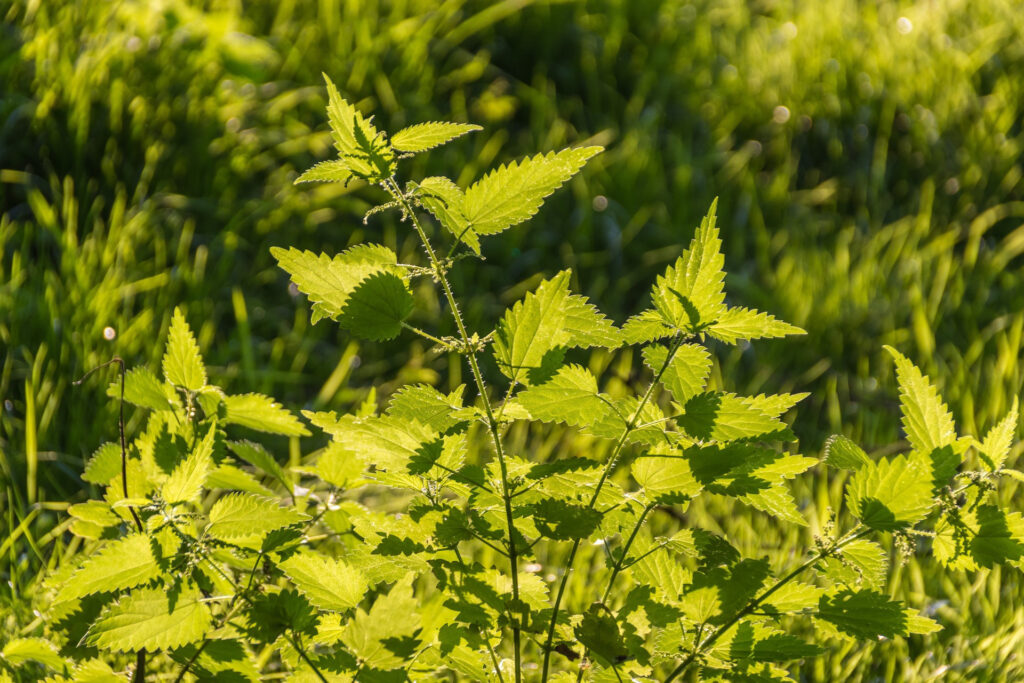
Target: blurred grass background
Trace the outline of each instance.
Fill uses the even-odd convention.
[[[291,407],[348,408],[375,382],[460,384],[459,368],[407,339],[381,345],[360,344],[326,323],[310,327],[305,299],[293,297],[267,251],[276,244],[336,252],[364,240],[380,241],[415,260],[415,241],[386,216],[363,225],[359,217],[379,197],[374,189],[292,187],[295,174],[329,154],[321,71],[388,130],[434,118],[479,122],[486,130],[408,165],[409,174],[443,172],[465,183],[498,162],[589,140],[609,149],[531,222],[485,244],[486,262],[460,264],[453,283],[463,291],[503,293],[476,297],[465,307],[475,330],[487,332],[501,310],[544,274],[573,266],[579,288],[619,321],[636,310],[654,275],[677,256],[713,197],[718,196],[734,302],[757,306],[809,330],[808,337],[719,350],[715,382],[740,392],[812,391],[793,424],[804,452],[815,456],[828,433],[843,432],[876,452],[900,438],[893,372],[880,347],[895,344],[937,380],[964,431],[981,433],[1003,415],[1024,384],[1024,14],[1015,0],[875,2],[603,0],[559,2],[440,0],[77,1],[0,0],[0,499],[7,535],[0,562],[11,598],[26,588],[32,563],[53,557],[40,543],[58,518],[45,502],[83,499],[82,461],[116,430],[116,405],[106,400],[101,379],[76,388],[70,382],[114,354],[156,369],[173,305],[183,304],[218,383],[230,391],[265,391]],[[803,673],[810,678],[914,679],[1024,675],[1016,651],[1024,634],[1024,604],[1016,576],[944,574],[927,557],[893,573],[892,592],[919,608],[930,595],[946,631],[930,638],[834,652]],[[779,529],[764,517],[725,514],[711,506],[690,515],[728,526],[752,554],[787,560],[781,549],[808,542],[802,530]],[[841,482],[811,475],[796,485],[811,514],[821,517]],[[432,321],[439,304],[423,291],[421,322]],[[625,358],[608,358],[608,375],[628,379]],[[14,615],[0,631],[28,624]]]

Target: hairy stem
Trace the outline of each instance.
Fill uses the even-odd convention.
[[[702,642],[698,642],[694,648],[680,664],[669,674],[663,683],[670,683],[681,675],[694,661],[699,655],[708,649],[744,617],[750,614],[773,594],[822,560],[832,555],[846,545],[866,535],[871,529],[855,529],[850,533],[827,548],[818,551],[812,557],[778,580],[769,588],[739,611],[727,622]]]
[[[436,278],[441,285],[464,346],[463,352],[467,359],[484,408],[500,471],[502,486],[502,493],[508,530],[508,553],[512,585],[512,593],[514,604],[519,605],[518,555],[507,468],[497,421],[489,399],[470,336],[463,320],[445,270],[432,247],[411,203],[392,177],[386,181],[385,188],[396,202],[400,204],[421,240]],[[512,626],[516,683],[521,683],[521,626],[518,619],[512,619]]]
[[[594,509],[604,484],[618,460],[619,455],[629,436],[636,428],[640,415],[653,394],[655,388],[664,374],[685,338],[680,331],[674,337],[665,360],[648,387],[622,434],[616,443],[589,502],[589,507]],[[550,657],[560,604],[582,539],[574,539],[555,598],[544,649],[544,655],[541,682],[546,683],[549,675]]]

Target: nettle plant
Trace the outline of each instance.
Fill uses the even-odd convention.
[[[601,149],[587,146],[534,157],[496,169],[465,189],[440,176],[401,185],[395,175],[398,162],[478,128],[467,124],[425,123],[385,136],[328,84],[330,125],[339,156],[306,172],[296,182],[364,182],[380,187],[390,199],[373,211],[395,209],[422,243],[424,265],[404,264],[384,245],[362,244],[335,256],[278,248],[273,254],[313,304],[313,319],[329,318],[362,338],[378,341],[414,333],[465,362],[473,382],[446,394],[426,384],[400,387],[379,412],[374,392],[355,413],[305,412],[305,417],[332,439],[288,470],[265,449],[232,433],[239,428],[300,437],[309,433],[297,418],[263,395],[229,396],[211,384],[184,316],[174,313],[161,381],[144,369],[131,370],[111,392],[151,412],[143,430],[131,443],[107,444],[89,461],[84,479],[106,488],[103,498],[71,507],[73,534],[97,541],[51,576],[45,637],[16,640],[3,649],[5,665],[34,657],[61,673],[51,680],[144,680],[146,668],[165,679],[256,680],[266,675],[294,680],[348,681],[461,680],[486,681],[789,680],[787,665],[816,655],[833,638],[873,640],[936,632],[938,624],[890,597],[885,588],[890,552],[873,538],[889,534],[904,553],[930,551],[940,562],[960,571],[1022,562],[1024,519],[996,505],[995,486],[1003,476],[1024,477],[1005,467],[1016,425],[1017,406],[982,440],[957,436],[950,413],[926,376],[894,349],[908,453],[876,461],[846,437],[831,438],[823,462],[849,474],[844,496],[808,549],[787,549],[798,560],[780,570],[761,557],[743,557],[730,539],[688,522],[687,507],[700,496],[726,497],[784,525],[809,525],[789,483],[820,461],[786,450],[796,439],[781,417],[805,395],[742,396],[708,387],[713,362],[709,346],[803,332],[765,313],[728,305],[714,204],[688,247],[652,286],[651,306],[617,327],[571,287],[569,270],[544,280],[482,334],[467,328],[448,276],[461,254],[480,255],[481,239],[521,223]],[[417,303],[411,283],[416,277],[441,290],[458,335],[441,337],[407,323]],[[586,354],[637,346],[644,367],[604,393]],[[540,459],[533,445],[554,433],[574,433],[584,447]],[[446,257],[434,250],[427,215],[436,220],[451,246]]]

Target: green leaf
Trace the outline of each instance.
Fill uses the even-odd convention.
[[[338,320],[342,327],[350,330],[362,338],[374,341],[382,341],[392,339],[400,334],[403,322],[413,312],[414,302],[411,291],[406,281],[393,272],[375,272],[358,284],[351,292]]]
[[[383,246],[371,244],[361,244],[331,258],[326,255],[291,248],[286,250],[276,247],[271,248],[271,253],[301,292],[305,293],[313,304],[313,323],[323,318],[337,319],[343,312],[352,293],[360,283],[375,273],[388,272],[399,276],[403,274],[402,268],[397,265],[397,257],[393,251]]]
[[[472,124],[444,122],[427,122],[414,125],[401,129],[392,136],[391,143],[393,148],[400,151],[416,153],[437,147],[465,134],[484,129],[480,126]]]
[[[292,492],[292,484],[288,476],[272,455],[261,446],[249,441],[241,441],[237,442],[229,442],[228,446],[238,457],[275,479],[290,493]]]
[[[188,502],[197,503],[208,474],[213,464],[213,453],[214,441],[216,437],[217,425],[215,421],[208,429],[206,434],[189,456],[176,467],[162,487],[162,498],[169,503]]]
[[[358,453],[365,461],[372,463],[378,468],[390,472],[405,472],[413,460],[432,444],[440,445],[440,434],[417,420],[388,415],[381,417],[370,417],[358,418],[348,415],[338,418],[332,413],[313,414],[306,412],[307,417],[334,437],[346,450]]]
[[[341,97],[333,82],[324,74],[329,99],[327,111],[333,140],[341,159],[355,175],[373,181],[390,177],[393,170],[393,153],[375,127],[352,105]]]
[[[261,485],[253,475],[227,462],[223,462],[215,467],[208,474],[205,485],[208,489],[219,489],[243,491],[265,496],[273,495],[272,491]]]
[[[1007,415],[988,432],[980,446],[980,450],[983,455],[982,460],[990,471],[996,471],[1003,467],[1008,456],[1016,430],[1019,411],[1019,399],[1015,396],[1010,410]]]
[[[857,539],[843,546],[839,552],[842,558],[828,558],[826,576],[836,582],[851,586],[865,585],[876,590],[884,590],[889,568],[887,552],[875,542],[867,539]]]
[[[626,344],[639,344],[654,341],[672,336],[676,332],[673,328],[666,325],[658,311],[652,309],[648,309],[630,318],[623,326],[621,332]]]
[[[838,629],[855,637],[865,639],[890,638],[907,635],[907,616],[901,603],[892,600],[883,594],[872,590],[844,590],[833,595],[822,596],[818,609],[818,617],[835,625]]]
[[[569,365],[561,367],[550,380],[542,384],[535,385],[519,393],[517,397],[518,402],[528,411],[533,419],[548,422],[559,422],[574,426],[589,426],[601,419],[615,414],[608,400],[599,393],[596,379],[589,371],[578,365]]]
[[[870,465],[872,461],[858,445],[843,435],[831,435],[824,445],[824,461],[835,468],[856,471],[865,466]]]
[[[119,445],[113,442],[108,442],[97,448],[86,464],[82,477],[85,481],[96,484],[103,485],[107,484],[121,472],[121,453]]]
[[[493,349],[499,368],[511,380],[529,384],[528,374],[532,371],[536,371],[544,365],[546,357],[559,346],[558,340],[564,328],[570,270],[561,272],[552,279],[543,281],[537,288],[507,311],[495,331]]]
[[[564,336],[560,336],[559,342],[571,348],[589,348],[593,347],[616,348],[622,344],[622,333],[615,325],[582,295],[570,295],[565,302]]]
[[[822,652],[818,646],[806,642],[797,637],[767,626],[746,621],[740,623],[728,644],[728,658],[735,660],[750,660],[758,662],[782,662],[816,656]]]
[[[569,503],[561,500],[553,499],[545,499],[532,506],[533,517],[539,532],[546,537],[558,540],[583,539],[588,537],[597,527],[601,520],[601,513],[588,506]]]
[[[231,541],[261,536],[271,531],[304,521],[308,516],[293,509],[281,507],[273,500],[245,493],[225,495],[212,505],[209,515],[210,525],[206,528],[209,535],[220,540]]]
[[[256,393],[244,394],[224,397],[223,401],[226,411],[224,421],[263,432],[291,436],[310,436],[309,432],[297,417],[277,403],[271,397]]]
[[[366,579],[361,572],[343,561],[306,551],[298,553],[280,563],[281,570],[292,580],[296,587],[318,608],[333,611],[343,611],[358,605],[366,593],[368,587]]]
[[[809,396],[811,394],[806,393],[791,394],[787,393],[772,395],[761,394],[751,397],[745,397],[745,402],[750,406],[771,417],[778,417],[792,409],[795,405]]]
[[[548,598],[548,587],[543,578],[534,573],[520,571],[518,575],[519,594],[521,600],[533,609],[540,610],[549,607]],[[485,572],[485,580],[492,589],[506,601],[512,599],[512,577],[496,569],[492,569]]]
[[[153,410],[170,410],[172,405],[164,385],[154,374],[144,367],[129,369],[125,375],[125,399],[128,403]],[[116,379],[107,387],[107,395],[112,398],[119,399],[121,394],[120,379]]]
[[[803,329],[777,319],[770,314],[746,308],[736,307],[725,310],[707,330],[708,335],[730,344],[735,344],[740,340],[749,340],[761,338],[776,338],[791,335],[807,334]]]
[[[62,586],[57,596],[57,601],[70,600],[101,592],[114,592],[143,585],[159,576],[160,570],[148,536],[141,534],[133,534],[108,544],[99,552],[87,559],[83,564]]]
[[[455,414],[463,409],[463,385],[447,395],[425,384],[403,386],[391,398],[387,410],[387,414],[398,418],[415,419],[438,432],[444,432],[465,420]]]
[[[412,574],[396,582],[389,592],[378,597],[368,613],[359,608],[349,622],[341,639],[344,644],[366,666],[384,670],[402,667],[407,658],[395,649],[400,650],[404,641],[412,637],[421,627],[420,607],[413,595],[411,584]]]
[[[651,502],[666,503],[680,503],[695,497],[703,488],[694,476],[688,460],[680,454],[667,454],[651,453],[637,458],[631,465],[631,473],[633,477],[643,489],[645,495]]]
[[[202,595],[194,585],[189,584],[178,589],[169,590],[165,588],[135,590],[107,608],[90,628],[84,639],[85,644],[105,650],[132,652],[142,648],[152,651],[175,648],[203,640],[212,627],[211,615]]]
[[[294,182],[296,185],[309,182],[341,182],[346,184],[353,178],[353,174],[347,163],[342,160],[331,160],[318,163],[301,174]]]
[[[602,663],[611,666],[621,663],[627,659],[628,652],[617,622],[613,616],[605,611],[602,605],[592,605],[583,616],[582,621],[573,629],[577,639],[585,647]]]
[[[687,401],[684,407],[684,414],[677,418],[677,422],[690,437],[704,441],[729,441],[759,437],[782,437],[788,435],[788,429],[784,423],[761,412],[749,400],[729,393],[709,392],[694,396]]]
[[[889,460],[884,459],[862,466],[848,484],[846,498],[852,512],[866,525],[877,530],[890,531],[912,526],[924,519],[932,508],[932,478],[929,470],[920,459],[899,456]]]
[[[703,391],[711,371],[712,363],[710,355],[704,347],[694,344],[682,344],[678,349],[661,376],[661,381],[670,392],[677,402],[683,403]],[[655,373],[665,365],[669,349],[663,345],[656,344],[645,347],[642,352],[645,363]]]
[[[674,265],[669,267],[663,276],[659,276],[652,292],[652,301],[664,324],[671,328],[679,330],[694,330],[713,323],[725,312],[724,295],[724,258],[721,251],[721,242],[716,224],[716,214],[717,200],[715,200],[697,230],[689,248],[679,258]]]
[[[175,308],[172,318],[166,350],[163,360],[163,372],[168,382],[191,391],[198,391],[206,386],[207,377],[198,346],[180,308]]]
[[[908,440],[914,449],[927,453],[944,446],[953,444],[957,438],[952,415],[941,399],[937,390],[913,363],[891,346],[885,346],[895,360],[900,391],[902,421]]]
[[[600,147],[584,147],[563,150],[557,153],[539,155],[503,166],[490,172],[466,190],[464,212],[475,232],[480,235],[496,234],[533,216],[542,204],[543,200],[579,171],[590,158],[604,150]]]
[[[477,255],[481,254],[479,237],[472,227],[465,213],[465,194],[453,181],[445,177],[434,176],[423,179],[419,184],[416,191],[421,203],[457,240],[466,244]]]
[[[62,670],[65,665],[64,659],[59,655],[57,646],[43,638],[31,637],[33,638],[15,638],[6,643],[0,653],[0,658],[15,666],[30,661],[35,661],[55,670]]]
[[[816,586],[794,581],[782,585],[780,589],[776,591],[761,603],[763,611],[784,613],[797,612],[816,607],[825,589]]]

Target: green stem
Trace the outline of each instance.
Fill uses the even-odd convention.
[[[750,614],[773,594],[823,559],[832,555],[846,545],[870,533],[870,529],[855,530],[828,548],[819,551],[811,558],[774,583],[770,588],[749,603],[720,628],[713,633],[703,642],[697,643],[688,656],[669,674],[663,683],[670,683],[683,673],[686,669],[700,654],[708,649],[744,617]]]
[[[604,484],[611,472],[626,441],[636,426],[642,412],[685,337],[681,332],[677,332],[664,362],[653,379],[617,442],[597,484],[589,504],[589,508],[594,508]],[[554,602],[545,645],[541,682],[548,682],[551,649],[560,606],[578,549],[582,539],[575,539],[570,551]]]
[[[392,176],[385,182],[385,187],[394,200],[400,203],[421,240],[437,279],[441,285],[465,348],[464,352],[467,359],[484,408],[500,471],[505,512],[508,529],[508,542],[513,601],[519,605],[518,554],[515,539],[515,527],[506,464],[497,422],[486,389],[469,334],[463,320],[444,268],[437,257],[421,224],[415,213],[414,208],[399,187]],[[521,627],[517,618],[512,623],[516,683],[521,683]]]

